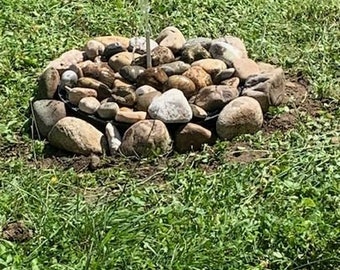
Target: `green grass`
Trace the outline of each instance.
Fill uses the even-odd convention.
[[[82,1],[2,0],[0,7],[0,146],[3,156],[0,160],[0,226],[11,220],[22,220],[34,230],[34,238],[24,243],[14,243],[0,239],[0,269],[257,269],[335,269],[339,269],[340,221],[340,175],[339,144],[332,143],[332,138],[340,137],[339,108],[327,112],[327,105],[315,119],[301,112],[298,127],[287,132],[268,135],[260,132],[254,136],[245,136],[239,140],[246,141],[254,150],[266,150],[269,154],[268,158],[247,164],[226,162],[226,155],[232,143],[222,142],[200,154],[176,155],[167,160],[154,158],[133,163],[134,168],[123,168],[124,160],[117,161],[116,166],[91,173],[77,173],[73,170],[49,169],[36,169],[33,162],[33,150],[26,152],[25,147],[35,147],[39,157],[43,156],[38,143],[33,144],[22,130],[28,118],[27,111],[29,100],[36,88],[36,79],[47,63],[68,49],[79,47],[91,36],[114,34],[130,36],[142,33],[142,22],[136,1]],[[291,75],[301,73],[310,80],[313,97],[339,97],[339,24],[340,4],[338,0],[321,1],[303,0],[263,1],[172,0],[168,1],[153,1],[151,19],[153,36],[167,25],[176,25],[188,37],[201,36],[218,37],[229,33],[243,38],[252,58],[281,65]],[[149,167],[153,170],[150,179],[135,173],[139,169]],[[17,155],[5,155],[9,149],[17,149]]]

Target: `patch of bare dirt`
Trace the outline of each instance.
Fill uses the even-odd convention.
[[[33,236],[33,231],[26,226],[23,221],[16,221],[8,223],[2,228],[2,238],[9,241],[16,242],[24,242],[30,240]]]
[[[323,107],[323,102],[319,100],[314,100],[309,97],[309,93],[310,87],[307,81],[302,77],[295,78],[291,78],[286,82],[284,103],[290,110],[278,115],[271,116],[270,114],[266,114],[264,121],[263,129],[266,133],[270,133],[274,132],[278,130],[283,132],[294,128],[299,120],[299,115],[302,111],[314,117],[318,116],[318,114]]]
[[[226,160],[230,162],[244,163],[248,163],[259,160],[265,159],[269,157],[270,153],[269,151],[263,150],[256,150],[251,148],[247,143],[238,142],[234,144],[226,154]]]

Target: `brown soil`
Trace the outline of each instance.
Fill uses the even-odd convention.
[[[22,222],[24,221],[15,221],[7,224],[3,227],[1,237],[6,240],[14,242],[22,242],[30,240],[33,236],[33,232]]]
[[[245,163],[249,163],[254,161],[268,158],[270,154],[268,151],[264,150],[256,150],[251,148],[251,146],[246,143],[238,142],[237,141],[230,149],[226,154],[226,160],[230,162]]]

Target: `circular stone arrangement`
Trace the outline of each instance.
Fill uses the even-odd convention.
[[[281,104],[284,93],[284,73],[282,69],[262,62],[258,63],[249,58],[245,46],[239,38],[231,36],[214,39],[200,37],[186,40],[181,32],[175,27],[167,27],[160,32],[156,39],[150,41],[152,67],[147,67],[146,40],[143,36],[129,38],[118,36],[95,37],[87,42],[83,50],[69,50],[49,64],[39,78],[39,86],[33,104],[33,117],[40,134],[56,147],[75,153],[84,155],[109,153],[113,154],[118,151],[126,156],[146,156],[152,153],[163,154],[174,149],[179,152],[201,149],[204,144],[212,144],[217,138],[229,140],[242,134],[251,134],[260,130],[263,123],[263,115],[270,106]]]

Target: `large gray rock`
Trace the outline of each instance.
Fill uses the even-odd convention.
[[[143,120],[134,124],[125,132],[120,149],[123,154],[127,156],[138,156],[142,157],[147,156],[151,154],[164,154],[171,150],[171,139],[167,129],[164,123],[158,120]]]
[[[65,117],[66,117],[66,110],[65,105],[63,102],[55,100],[38,100],[33,103],[33,110],[34,116],[37,126],[39,132],[43,137],[47,137],[48,134],[54,125],[61,119]]]
[[[252,97],[259,101],[261,105],[263,112],[267,112],[270,105],[276,106],[281,104],[283,100],[285,93],[285,79],[284,72],[281,68],[277,68],[270,72],[259,74],[248,78],[245,83],[245,87],[242,92],[242,95]]]
[[[85,121],[78,118],[72,117],[64,117],[55,124],[52,128],[48,135],[48,139],[51,144],[56,147],[73,153],[86,155],[95,154],[102,154],[107,146],[107,142],[104,134]]]
[[[212,85],[203,88],[199,91],[195,98],[194,104],[202,108],[207,111],[211,111],[220,110],[229,102],[237,97],[239,93],[238,92],[237,88],[227,86],[223,85]]]
[[[192,111],[190,106],[182,91],[175,89],[170,89],[158,97],[154,98],[149,107],[148,112],[151,118],[155,119],[159,119],[165,123],[185,123],[189,122],[192,118]]]
[[[225,106],[219,115],[216,124],[216,130],[218,135],[221,139],[225,139],[229,140],[240,135],[245,134],[252,134],[258,131],[261,127],[263,123],[263,116],[260,104],[254,99],[250,97],[238,97]]]

